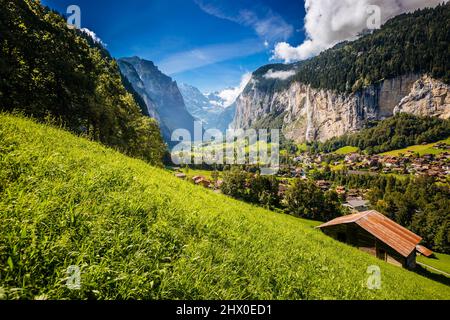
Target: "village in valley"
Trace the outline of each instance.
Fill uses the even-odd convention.
[[[324,192],[333,190],[342,198],[344,206],[352,212],[361,212],[367,210],[370,206],[370,202],[365,198],[370,189],[350,188],[322,178],[323,173],[333,171],[347,175],[374,176],[382,175],[399,177],[415,177],[426,176],[435,178],[437,182],[445,184],[450,182],[450,145],[446,141],[437,143],[429,147],[425,153],[407,149],[402,151],[370,155],[360,152],[355,148],[342,148],[344,152],[324,153],[313,153],[304,151],[284,157],[284,160],[277,175],[279,182],[279,196],[283,197],[293,179],[314,180],[317,187]],[[186,180],[190,180],[194,184],[220,192],[220,188],[223,182],[220,171],[214,170],[199,170],[176,167],[172,168],[176,177]]]

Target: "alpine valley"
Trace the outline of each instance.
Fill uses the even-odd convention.
[[[214,319],[214,314],[278,316],[279,308],[234,302],[212,305],[211,300],[249,301],[284,300],[450,300],[450,1],[375,0],[385,12],[395,8],[379,29],[368,31],[359,26],[353,35],[328,42],[307,59],[275,57],[282,40],[293,52],[314,39],[309,24],[317,4],[320,21],[328,8],[341,8],[330,14],[353,26],[353,12],[361,8],[362,0],[250,1],[212,0],[128,1],[78,0],[76,6],[61,0],[0,0],[0,300],[162,300],[170,316]],[[196,120],[206,129],[282,129],[281,139],[240,139],[199,143],[192,148],[186,138],[179,144],[184,150],[173,148],[172,134],[177,129],[186,129],[198,136]],[[15,314],[25,308],[12,304]],[[75,23],[82,8],[82,23]],[[257,158],[252,155],[255,146],[259,153]],[[360,16],[367,18],[365,7]]]

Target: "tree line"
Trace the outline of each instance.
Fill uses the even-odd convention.
[[[342,136],[330,139],[324,143],[318,142],[311,143],[311,151],[329,153],[337,150],[345,146],[352,146],[357,147],[368,154],[375,154],[408,147],[425,143],[430,143],[445,139],[450,136],[450,119],[446,120],[433,117],[420,117],[404,113],[400,113],[388,119],[372,123],[368,123],[368,128],[364,129],[359,132],[355,133],[346,134]]]
[[[270,209],[280,210],[298,217],[321,221],[328,221],[344,214],[345,210],[341,205],[341,200],[335,191],[330,191],[324,192],[317,186],[313,180],[306,180],[296,179],[293,183],[288,186],[284,186],[286,192],[280,192],[280,181],[274,176],[263,176],[258,173],[253,173],[247,172],[237,167],[233,167],[232,169],[223,173],[223,182],[221,186],[222,193],[243,201],[263,206]]]

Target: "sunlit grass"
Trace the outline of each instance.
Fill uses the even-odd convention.
[[[96,299],[450,299],[450,288],[405,270],[387,264],[355,249],[328,238],[305,221],[246,204],[178,179],[164,169],[158,169],[109,149],[66,132],[17,117],[0,115],[0,293],[3,298]],[[367,267],[378,264],[382,271],[382,290],[367,290]],[[81,290],[69,290],[66,286],[66,269],[72,265],[81,267]]]
[[[359,148],[350,146],[345,146],[335,151],[334,153],[340,155],[345,155],[353,153],[359,152]]]
[[[450,255],[435,253],[435,257],[429,258],[422,256],[418,256],[417,261],[421,262],[437,269],[445,272],[449,274],[450,274]]]
[[[380,155],[387,156],[399,156],[403,154],[405,154],[409,152],[417,153],[421,156],[422,156],[426,154],[430,154],[437,155],[446,152],[446,150],[433,148],[435,145],[439,143],[445,143],[450,144],[450,138],[434,143],[423,145],[419,145],[411,146],[406,148],[383,153]]]

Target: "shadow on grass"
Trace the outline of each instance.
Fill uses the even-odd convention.
[[[432,271],[425,268],[420,265],[417,265],[414,271],[415,272],[420,275],[430,279],[437,282],[450,286],[450,278],[442,274],[437,273]]]

